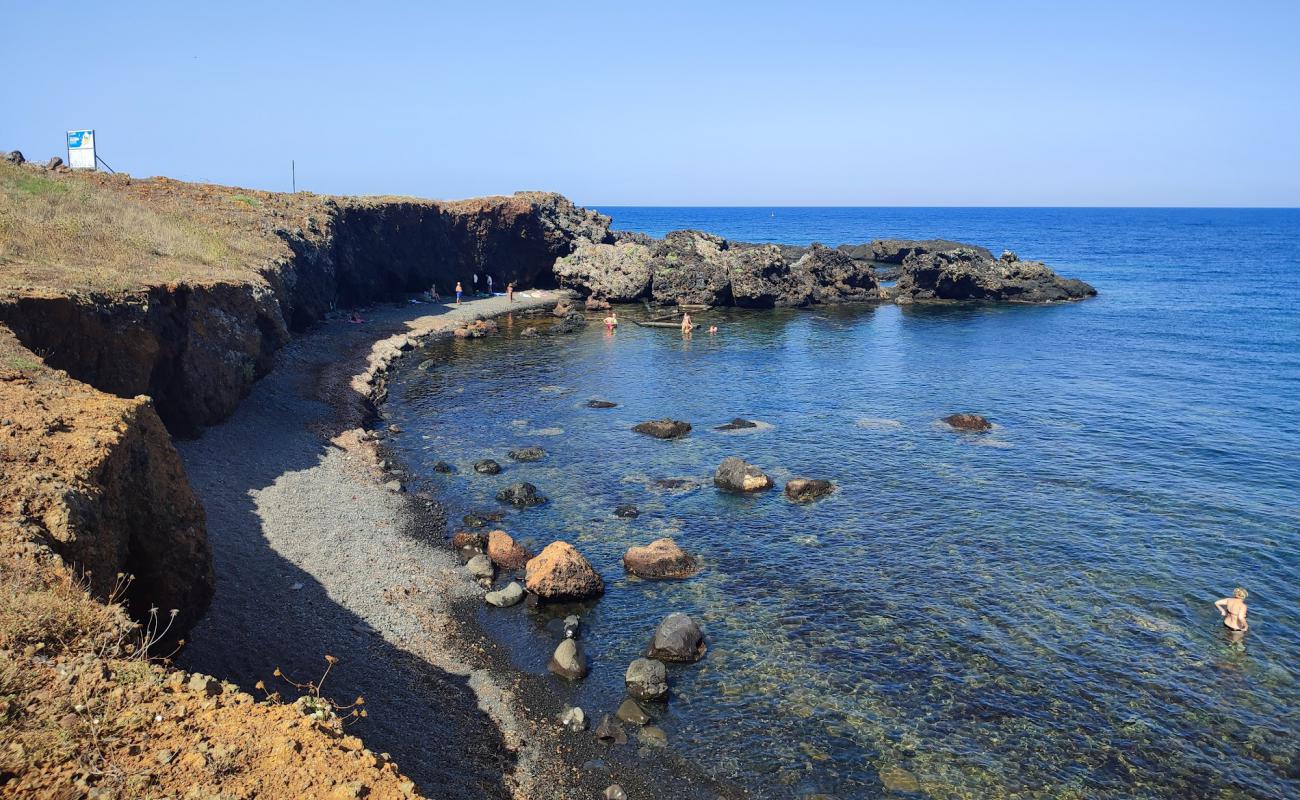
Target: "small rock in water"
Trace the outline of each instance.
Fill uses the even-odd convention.
[[[474,464],[474,470],[480,474],[495,475],[501,473],[501,466],[495,460],[489,459],[485,459],[479,461]]]
[[[664,661],[688,663],[698,661],[706,653],[707,645],[698,626],[690,616],[680,612],[674,612],[666,617],[657,628],[646,654],[650,658]]]
[[[692,426],[687,422],[664,418],[664,419],[642,422],[633,427],[633,431],[661,439],[675,439],[686,435],[692,430]]]
[[[586,404],[588,408],[597,409],[608,409],[617,407],[617,403],[599,399],[591,399]]]
[[[729,422],[715,427],[715,430],[722,431],[727,431],[749,429],[758,427],[757,423],[741,418],[735,418]]]
[[[668,694],[667,672],[664,664],[660,661],[644,658],[633,660],[625,674],[625,685],[630,695],[639,700],[651,701],[661,699]]]
[[[493,577],[495,570],[491,560],[484,554],[479,554],[471,558],[466,564],[466,568],[470,575],[477,579],[490,579]]]
[[[606,788],[603,797],[607,800],[628,800],[628,795],[619,784],[613,784]]]
[[[761,469],[736,457],[727,457],[720,465],[715,472],[714,481],[715,485],[723,489],[736,492],[750,492],[766,490],[772,486],[772,481]]]
[[[620,724],[608,715],[604,715],[595,730],[595,735],[597,739],[604,742],[619,745],[627,743],[627,735]]]
[[[645,725],[652,721],[652,717],[644,711],[641,707],[635,700],[629,698],[624,700],[616,712],[616,716],[620,719],[626,722],[637,725]]]
[[[634,504],[624,504],[617,507],[613,512],[616,517],[627,519],[632,519],[639,516],[639,510]]]
[[[549,671],[562,677],[573,680],[584,678],[588,672],[587,662],[580,646],[575,640],[566,638],[557,647],[548,664]]]
[[[574,732],[579,732],[586,729],[586,721],[584,711],[579,707],[567,707],[562,710],[559,716],[560,725]]]
[[[661,538],[646,546],[635,546],[628,549],[622,559],[626,571],[635,576],[647,579],[661,579],[684,578],[691,576],[698,570],[698,564],[695,558],[685,552],[670,538]]]
[[[523,600],[525,593],[523,588],[517,581],[511,581],[508,585],[497,591],[488,592],[485,596],[485,602],[496,607],[503,608],[512,606]]]
[[[401,434],[403,431],[401,427],[395,424],[390,424],[387,429],[390,434]]]
[[[537,494],[537,489],[532,483],[522,482],[511,486],[498,492],[496,496],[497,500],[522,508],[540,505],[547,502],[547,497]]]
[[[526,447],[510,450],[507,455],[512,459],[523,462],[534,462],[542,460],[546,454],[543,448],[535,446]]]
[[[580,632],[580,619],[578,615],[568,615],[563,622],[563,634],[566,639],[577,639]]]
[[[993,426],[986,418],[980,415],[972,413],[958,413],[944,417],[942,421],[954,428],[959,430],[974,431],[985,431],[990,430]]]
[[[474,513],[463,515],[462,520],[465,525],[470,528],[475,529],[481,528],[486,526],[486,520],[481,516]]]
[[[800,503],[807,503],[830,494],[835,488],[830,481],[819,479],[794,478],[788,481],[784,490],[785,495],[792,501]]]
[[[660,728],[653,725],[648,725],[641,728],[639,732],[639,738],[643,743],[657,747],[663,747],[667,745],[667,734]]]
[[[446,474],[455,473],[455,467],[445,461],[439,461],[434,464],[433,469],[436,472]]]

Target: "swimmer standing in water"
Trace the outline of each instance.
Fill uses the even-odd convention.
[[[1246,620],[1247,612],[1247,607],[1245,600],[1249,593],[1243,588],[1236,587],[1231,598],[1224,598],[1215,602],[1215,606],[1220,611],[1224,626],[1234,631],[1243,632],[1248,631],[1248,625]]]
[[[693,329],[694,325],[690,316],[689,313],[684,312],[682,317],[681,328],[682,335],[689,335]]]
[[[604,320],[605,327],[608,331],[612,331],[618,327],[618,322],[615,311],[611,310],[609,315]]]

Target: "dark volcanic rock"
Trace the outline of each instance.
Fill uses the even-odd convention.
[[[445,461],[439,461],[434,464],[433,469],[436,472],[446,474],[454,473],[456,471],[454,466]]]
[[[624,744],[628,741],[626,733],[620,724],[608,715],[605,715],[594,731],[596,738],[601,741],[611,744]]]
[[[1012,260],[995,260],[984,249],[960,248],[922,255],[909,255],[905,261],[896,289],[897,302],[952,301],[976,300],[999,302],[1038,303],[1080,299],[1096,295],[1096,290],[1082,281],[1062,278],[1040,262]]]
[[[765,308],[803,305],[809,300],[811,288],[806,277],[792,270],[790,262],[777,245],[754,245],[732,244],[727,253],[726,265],[731,278],[731,293],[734,306]]]
[[[474,464],[474,470],[480,474],[495,475],[501,473],[501,467],[497,461],[490,459],[485,459],[479,461]]]
[[[616,517],[627,519],[632,519],[638,517],[640,512],[635,505],[629,504],[624,504],[617,507],[613,512]]]
[[[651,247],[645,243],[626,241],[613,244],[581,243],[571,254],[556,261],[554,271],[561,286],[574,289],[613,302],[631,302],[639,299],[649,292],[651,281]]]
[[[573,312],[549,328],[548,333],[555,334],[565,334],[576,333],[582,330],[585,326],[587,322],[585,316],[580,312]]]
[[[639,657],[630,664],[625,674],[625,685],[629,694],[634,698],[645,701],[661,700],[669,693],[666,668],[662,661]]]
[[[649,235],[641,232],[617,230],[611,230],[609,233],[613,243],[634,243],[648,246],[653,244],[656,240]]]
[[[990,430],[993,426],[986,418],[980,415],[972,413],[957,413],[945,417],[942,421],[955,429],[969,431],[985,431]]]
[[[764,490],[770,488],[772,484],[771,479],[757,467],[735,457],[727,457],[715,471],[714,484],[720,488],[737,492],[751,492]]]
[[[724,238],[699,231],[686,230],[670,232],[654,246],[651,255],[651,295],[655,301],[685,304],[728,305],[731,301],[731,262],[727,255],[728,244]]]
[[[842,245],[841,248],[853,248],[852,253],[855,258],[860,258],[861,248],[869,248],[870,252],[869,260],[879,263],[892,264],[902,264],[910,255],[923,255],[955,249],[966,249],[973,250],[989,259],[993,258],[992,253],[984,248],[943,239],[917,240],[883,239],[874,241],[867,245]]]
[[[801,503],[807,503],[833,493],[834,487],[830,481],[819,479],[793,478],[786,483],[784,493],[790,500]]]
[[[481,551],[485,551],[486,547],[486,538],[482,534],[468,531],[459,531],[454,534],[452,538],[452,544],[455,549],[471,549]]]
[[[22,152],[17,150],[13,150],[8,152],[5,156],[6,161],[12,164],[23,164],[26,160]]]
[[[698,563],[695,558],[685,552],[670,538],[661,538],[646,546],[634,546],[628,549],[623,558],[624,567],[627,572],[638,577],[655,580],[685,578],[698,572]]]
[[[867,264],[855,260],[842,252],[814,243],[803,257],[791,267],[792,272],[806,276],[805,281],[810,286],[810,300],[817,303],[832,303],[881,299],[875,272]]]
[[[758,427],[757,423],[741,418],[735,418],[729,422],[715,427],[714,429],[720,431],[729,431],[746,429],[750,429]]]
[[[45,169],[50,170],[55,170],[63,166],[63,161],[61,157],[55,156],[49,159],[45,165]]]
[[[648,658],[663,661],[688,663],[697,661],[704,656],[707,647],[703,635],[698,626],[690,616],[680,612],[674,612],[666,617],[657,628],[646,654]]]
[[[664,418],[664,419],[642,422],[633,427],[633,431],[661,439],[675,439],[686,435],[692,430],[692,426],[686,422]]]
[[[547,498],[538,494],[535,486],[527,482],[520,482],[500,491],[496,496],[497,500],[522,508],[540,505],[547,502]]]
[[[542,460],[546,454],[543,448],[536,446],[529,446],[527,447],[513,449],[508,452],[508,456],[514,460],[524,462],[534,462]]]
[[[618,404],[610,401],[596,399],[592,399],[587,402],[586,407],[593,409],[608,409],[617,407]]]

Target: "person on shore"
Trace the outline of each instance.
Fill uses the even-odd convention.
[[[473,295],[477,296],[479,292],[479,276],[475,272],[472,277],[472,291]]]
[[[604,319],[604,323],[607,330],[611,331],[618,327],[618,322],[615,311],[611,310],[608,316]]]
[[[429,293],[431,301],[440,303],[441,299],[436,287],[436,284],[432,284]]]
[[[490,274],[486,276],[487,289],[487,293],[490,297],[493,293],[493,279]]]
[[[1245,600],[1249,593],[1243,588],[1236,587],[1231,598],[1224,598],[1215,602],[1215,606],[1220,611],[1224,626],[1234,631],[1243,632],[1248,631],[1248,625],[1246,620],[1247,612],[1247,607]]]
[[[458,307],[461,303],[462,293],[462,284],[458,281],[455,286],[455,302]]]
[[[684,312],[682,317],[681,326],[681,331],[683,335],[688,335],[692,332],[694,325],[692,320],[688,312]]]
[[[516,284],[512,281],[507,284],[506,291],[507,297],[509,303],[513,303],[514,285]]]

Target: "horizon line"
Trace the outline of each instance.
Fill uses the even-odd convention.
[[[1225,205],[1219,206],[1203,205],[935,205],[913,204],[885,205],[876,204],[866,205],[823,205],[815,204],[771,205],[689,204],[685,205],[622,203],[603,203],[583,202],[577,204],[586,207],[628,208],[715,209],[844,209],[848,208],[893,209],[903,208],[912,209],[987,209],[994,210],[1017,209],[1031,210],[1044,209],[1087,210],[1300,210],[1300,205],[1273,206]]]

